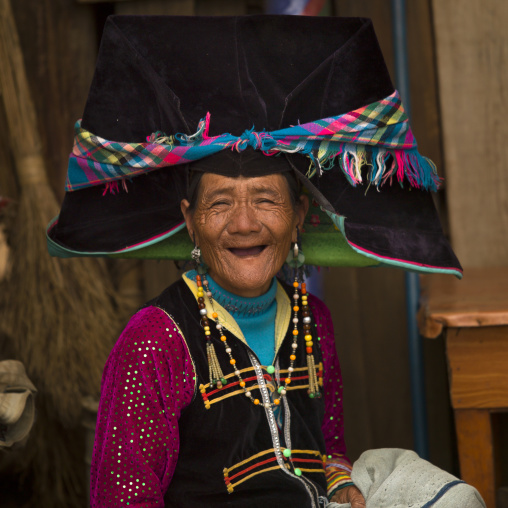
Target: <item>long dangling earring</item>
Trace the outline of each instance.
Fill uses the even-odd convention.
[[[301,243],[300,233],[297,225],[297,239],[293,246],[290,250],[286,259],[286,264],[293,269],[295,277],[300,277],[303,281],[303,266],[305,261],[305,257],[300,247]]]
[[[206,349],[209,368],[210,385],[221,388],[226,382],[216,354],[214,346],[211,340],[210,323],[207,317],[207,312],[204,298],[205,294],[201,276],[205,277],[206,282],[206,268],[201,259],[201,249],[196,245],[194,233],[193,235],[194,247],[191,252],[191,256],[195,264],[195,268],[198,274],[196,277],[198,304],[200,311],[201,319],[201,323],[205,331],[206,341]],[[211,293],[206,295],[211,296]]]
[[[301,303],[301,312],[303,324],[303,330],[306,347],[306,355],[309,379],[309,384],[308,393],[310,398],[321,397],[319,388],[313,351],[313,343],[311,331],[311,313],[308,304],[308,299],[303,266],[305,261],[305,257],[301,248],[301,241],[300,232],[297,226],[297,240],[294,244],[290,252],[286,261],[294,270],[294,283],[293,281],[294,293],[293,297],[295,304],[293,308],[294,313],[293,320],[295,324],[295,329],[294,334],[296,339],[298,333],[297,328],[299,307],[297,304],[299,299]],[[298,294],[299,286],[301,295]]]

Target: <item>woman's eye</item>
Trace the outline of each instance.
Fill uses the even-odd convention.
[[[212,203],[211,207],[214,207],[226,205],[228,204],[228,202],[224,200],[219,200]]]

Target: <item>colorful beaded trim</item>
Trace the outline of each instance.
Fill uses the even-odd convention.
[[[220,334],[220,338],[223,343],[240,386],[243,390],[246,397],[250,399],[253,404],[265,407],[274,407],[280,404],[280,398],[275,398],[272,402],[263,403],[258,399],[253,397],[251,392],[236,365],[236,361],[233,357],[231,349],[227,343],[227,338],[224,333],[222,324],[218,320],[218,315],[213,309],[213,298],[205,273],[196,276],[198,304],[201,316],[201,323],[205,332],[207,356],[209,366],[210,386],[215,386],[219,389],[226,385],[227,381],[220,366],[211,338],[211,331],[204,298],[206,293],[212,308],[212,316],[216,321],[216,327]],[[313,344],[311,332],[311,315],[309,306],[305,282],[300,283],[295,275],[293,301],[293,335],[292,352],[288,369],[288,374],[282,385],[277,387],[277,392],[281,397],[286,395],[288,386],[291,382],[291,377],[294,370],[299,332],[298,328],[300,307],[298,303],[301,297],[303,329],[305,336],[308,368],[309,374],[309,384],[308,395],[312,398],[321,396],[318,383],[313,353]],[[272,375],[276,369],[271,365],[267,367],[267,372]],[[301,296],[298,291],[300,286]]]
[[[277,457],[271,454],[276,450],[273,448],[258,453],[238,463],[223,469],[224,480],[229,493],[232,493],[236,487],[255,476],[274,470],[280,469],[280,465],[273,466],[273,463],[277,461]],[[289,462],[293,466],[296,476],[301,476],[302,472],[319,473],[325,473],[326,460],[326,456],[321,455],[319,451],[315,450],[290,450],[286,448],[281,448],[286,469],[290,469]],[[301,468],[294,467],[299,464]]]

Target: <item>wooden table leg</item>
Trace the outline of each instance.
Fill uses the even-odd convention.
[[[489,409],[454,409],[461,477],[465,482],[476,487],[482,496],[488,508],[495,508],[496,490],[496,472],[494,456],[494,447],[491,417]]]

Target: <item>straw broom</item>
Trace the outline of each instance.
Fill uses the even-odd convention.
[[[47,180],[34,106],[28,86],[21,49],[9,0],[0,0],[0,94],[4,101],[16,171],[20,188],[20,197],[14,221],[8,229],[12,263],[0,289],[0,336],[7,337],[0,346],[4,353],[23,362],[30,378],[38,389],[37,405],[38,417],[29,442],[18,458],[27,472],[33,475],[34,505],[56,507],[84,506],[84,468],[82,440],[79,427],[82,397],[86,395],[98,396],[103,366],[119,330],[118,300],[103,262],[91,259],[57,260],[47,254],[45,235],[46,224],[58,213],[58,205]]]

